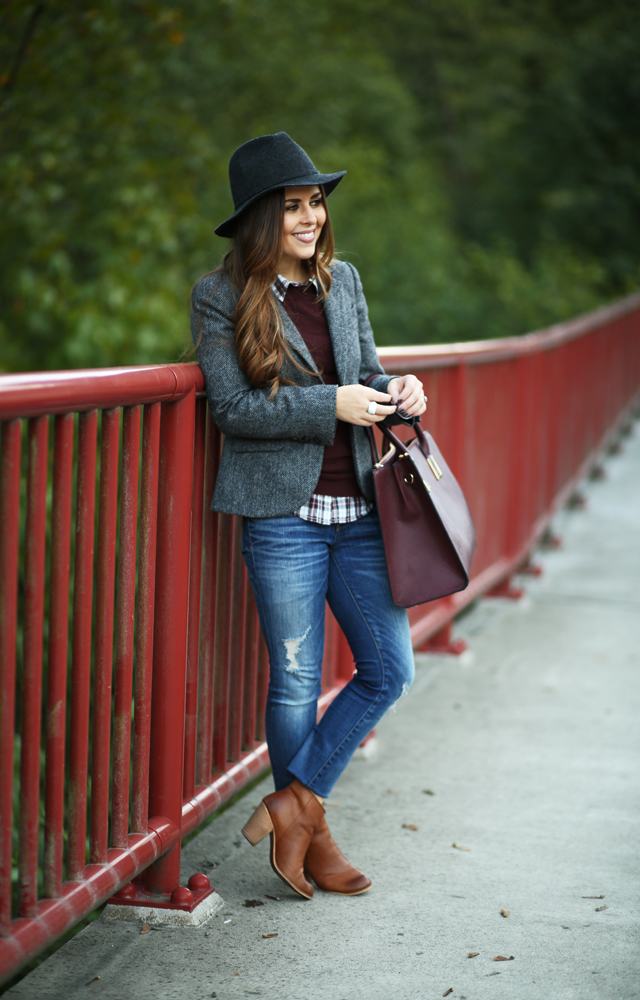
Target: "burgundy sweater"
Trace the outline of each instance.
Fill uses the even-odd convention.
[[[289,285],[283,304],[285,309],[303,338],[326,384],[339,385],[328,325],[322,302],[317,298],[314,286]],[[322,468],[314,493],[337,497],[362,497],[355,475],[351,448],[349,424],[338,420],[334,444],[325,447]]]

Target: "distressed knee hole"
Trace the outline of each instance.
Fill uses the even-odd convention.
[[[286,672],[291,673],[296,673],[299,669],[299,665],[297,659],[298,654],[303,643],[311,630],[311,625],[309,625],[303,635],[299,637],[283,640],[287,659]]]
[[[391,711],[395,713],[397,702],[403,697],[409,694],[410,683],[404,682],[400,693],[397,700],[391,705]]]

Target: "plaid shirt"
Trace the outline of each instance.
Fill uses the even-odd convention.
[[[298,517],[307,521],[323,525],[342,524],[349,523],[358,519],[369,513],[373,506],[363,497],[336,497],[318,494],[313,494],[308,503],[304,505],[294,512]],[[306,282],[299,283],[291,281],[278,274],[272,288],[275,297],[283,303],[289,286],[302,287],[312,285],[319,294],[319,287],[315,276],[311,276]]]
[[[274,294],[278,300],[282,303],[284,302],[289,285],[296,287],[306,287],[312,284],[318,294],[319,292],[319,285],[314,274],[305,282],[294,282],[278,274],[275,281],[271,287]]]
[[[363,517],[370,512],[374,506],[363,497],[336,497],[314,493],[308,502],[293,513],[307,521],[323,525],[342,524],[349,523]]]

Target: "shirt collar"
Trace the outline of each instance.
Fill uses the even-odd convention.
[[[319,288],[317,279],[314,274],[305,282],[294,282],[278,274],[275,281],[272,286],[273,293],[280,302],[284,302],[286,295],[289,286],[305,288],[312,284],[315,289],[317,294],[319,294]]]

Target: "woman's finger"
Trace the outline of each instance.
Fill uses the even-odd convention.
[[[404,397],[400,406],[403,410],[407,410],[412,407],[418,404],[422,399],[422,391],[415,390],[410,393],[405,399]]]
[[[407,406],[421,406],[424,402],[424,393],[421,391],[414,394],[412,393],[411,397],[407,401]],[[404,402],[400,405],[404,408]]]
[[[401,415],[406,418],[412,418],[419,417],[425,412],[426,408],[423,404],[417,404],[408,411]]]
[[[404,411],[402,415],[406,415],[412,417],[419,416],[425,412],[427,408],[424,397],[420,396],[415,403],[404,410],[404,405],[400,408]]]
[[[404,377],[402,389],[403,393],[400,398],[398,409],[401,416],[415,417],[423,413],[425,408],[424,395],[424,391],[422,383],[413,375],[409,375]]]
[[[405,402],[405,401],[400,405],[400,409],[407,412],[411,415],[415,415],[419,412],[424,412],[425,404],[425,396],[421,393],[415,396],[410,398]]]
[[[396,405],[384,405],[377,402],[374,414],[368,409],[366,410],[367,416],[371,416],[379,419],[383,419],[387,416],[396,412]]]
[[[391,413],[395,413],[396,409],[395,406],[387,407],[378,406],[376,413],[371,415],[367,410],[357,422],[362,426],[370,426],[382,421]]]

